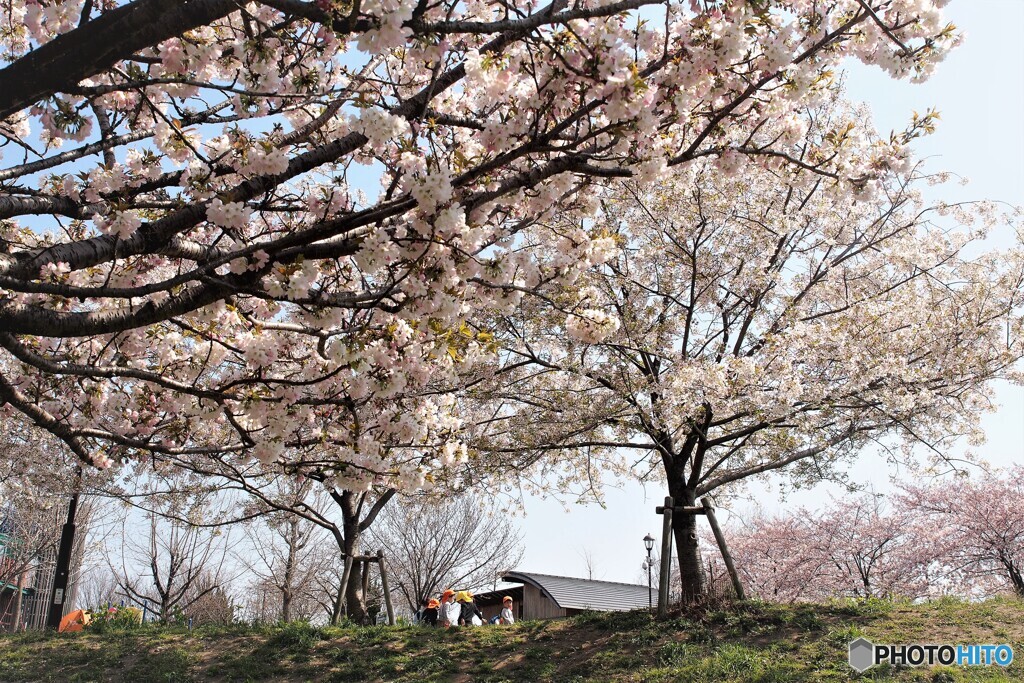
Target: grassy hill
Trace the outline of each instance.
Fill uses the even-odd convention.
[[[411,626],[318,628],[302,624],[268,627],[203,628],[189,632],[180,628],[152,626],[65,635],[38,633],[0,636],[0,681],[110,681],[114,682],[197,681],[427,681],[536,683],[540,681],[735,682],[880,680],[949,682],[1024,680],[1024,602],[1003,599],[974,604],[951,601],[912,605],[876,601],[787,606],[751,603],[658,622],[645,613],[589,614],[563,620],[471,629],[437,630]],[[1012,643],[1017,659],[1011,667],[873,668],[858,676],[846,663],[848,641],[862,635],[879,643]]]

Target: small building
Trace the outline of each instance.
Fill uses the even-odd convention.
[[[485,622],[489,622],[494,617],[499,615],[503,607],[503,600],[505,596],[513,597],[513,612],[515,619],[519,621],[524,619],[524,587],[520,585],[500,590],[474,594],[474,600],[483,613]]]
[[[648,607],[650,596],[648,586],[523,572],[507,572],[501,577],[504,582],[521,584],[507,589],[477,594],[475,600],[487,620],[500,613],[504,596],[511,596],[514,601],[514,614],[517,620],[547,619],[570,616],[586,611],[624,611]]]

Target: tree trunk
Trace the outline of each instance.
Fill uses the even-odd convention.
[[[344,554],[347,579],[343,578],[335,601],[332,620],[335,624],[340,619],[342,602],[346,605],[345,612],[348,618],[360,623],[364,620],[367,614],[366,603],[367,597],[363,588],[364,574],[369,572],[364,563],[351,559],[360,555],[361,535],[373,521],[380,510],[395,494],[395,489],[389,489],[381,495],[364,516],[363,507],[367,500],[367,494],[347,491],[340,492],[332,491],[331,496],[342,512],[341,534],[335,527],[335,538]]]
[[[1012,587],[1018,597],[1024,598],[1024,576],[1018,567],[1012,562],[1004,559],[1004,564],[1007,568]]]
[[[288,623],[291,619],[291,607],[294,575],[297,562],[297,535],[298,521],[297,517],[291,517],[288,522],[288,547],[282,584],[281,622]]]
[[[332,610],[331,609],[330,624],[333,626],[339,626],[343,613],[344,595],[344,588],[339,586],[337,593],[334,594]]]
[[[362,563],[350,559],[360,555],[361,537],[361,531],[359,524],[358,508],[347,505],[342,507],[343,521],[345,562],[352,565],[347,586],[342,586],[341,590],[345,600],[347,617],[357,623],[361,623],[366,615],[365,597],[362,591]]]
[[[287,623],[291,621],[290,612],[292,598],[291,591],[287,588],[282,591],[282,595],[281,618],[282,622]]]
[[[673,514],[673,526],[681,583],[681,598],[683,603],[693,602],[705,595],[707,589],[697,534],[697,514]],[[696,492],[684,486],[672,487],[670,484],[670,492],[677,506],[696,507]]]
[[[18,575],[17,592],[15,600],[14,613],[11,628],[11,632],[18,632],[23,610],[23,596],[26,578],[27,569],[23,569]]]
[[[365,570],[365,562],[353,562],[352,570],[350,575],[345,597],[348,611],[349,618],[357,623],[362,623],[367,614],[366,609],[366,597],[363,591],[363,574]]]

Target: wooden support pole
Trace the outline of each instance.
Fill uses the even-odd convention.
[[[663,526],[660,575],[659,582],[658,614],[659,618],[667,615],[671,572],[672,540],[672,530],[673,500],[672,496],[666,496],[664,508],[660,511],[663,516]]]
[[[396,621],[388,581],[383,549],[380,549],[377,554],[377,558],[382,584],[389,625],[395,625]]]
[[[347,589],[351,574],[353,565],[358,561],[355,557],[345,557],[342,578],[338,596],[335,606],[335,612],[332,616],[332,625],[339,625],[342,614],[342,606],[346,601],[346,597]]]
[[[695,506],[670,506],[674,514],[699,514],[703,515],[706,511],[703,507]],[[657,506],[655,512],[662,515],[667,506]]]
[[[362,591],[364,604],[368,604],[369,599],[370,577],[370,564],[371,560],[364,560],[362,563],[362,569],[363,573],[362,578]],[[376,561],[376,559],[371,561]]]
[[[728,549],[724,535],[717,521],[712,504],[707,498],[701,498],[701,504],[704,509],[713,533],[720,549],[722,556],[737,596],[741,600],[745,599],[744,591],[730,553]]]
[[[368,562],[373,563],[378,561],[378,555],[354,555],[351,560],[358,562]]]

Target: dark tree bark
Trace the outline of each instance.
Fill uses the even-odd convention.
[[[1024,598],[1024,575],[1019,568],[1011,559],[1004,557],[1003,562],[1007,570],[1008,575],[1015,594],[1019,597]]]
[[[98,73],[141,50],[225,16],[238,9],[240,4],[234,0],[137,0],[102,15],[32,51],[0,71],[0,120],[56,92],[66,91],[82,80]]]
[[[669,491],[675,506],[696,507],[697,487],[702,469],[705,450],[704,438],[699,434],[710,420],[710,406],[705,406],[704,424],[691,424],[690,430],[680,444],[671,434],[663,430],[658,430],[652,435],[659,448]],[[699,599],[707,590],[697,534],[697,520],[695,514],[672,514],[672,525],[681,585],[681,599],[685,603]],[[653,358],[648,364],[652,375],[658,375],[661,364]],[[659,395],[652,396],[652,408],[660,419]]]
[[[366,614],[366,606],[362,588],[363,563],[352,559],[360,554],[361,546],[361,535],[360,522],[354,494],[346,491],[342,495],[343,526],[345,541],[344,551],[346,564],[352,563],[347,586],[343,587],[348,617],[360,624]]]
[[[363,533],[373,524],[380,512],[396,493],[396,489],[387,489],[375,500],[364,513],[364,506],[368,504],[367,494],[348,491],[338,492],[332,490],[331,495],[342,514],[342,523],[340,533],[335,534],[343,553],[346,565],[351,564],[346,584],[339,587],[332,615],[332,623],[336,625],[344,614],[356,622],[361,622],[367,614],[366,596],[364,589],[364,572],[368,571],[366,563],[352,559],[361,555]]]
[[[294,595],[294,583],[300,542],[298,525],[300,521],[298,517],[289,517],[287,529],[287,553],[285,561],[284,575],[281,588],[282,596],[281,620],[286,623],[291,621],[291,606]]]
[[[706,592],[706,584],[697,532],[697,514],[673,514],[673,532],[681,583],[681,596],[684,603],[698,599]],[[669,481],[669,490],[676,506],[696,507],[696,491],[677,480]]]

